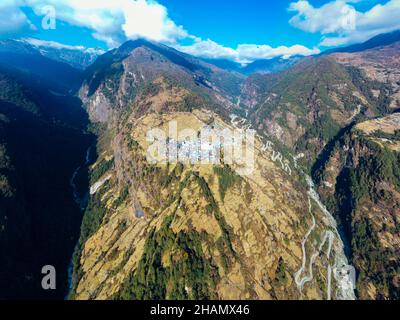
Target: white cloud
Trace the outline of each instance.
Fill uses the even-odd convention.
[[[290,4],[289,11],[297,12],[297,14],[289,20],[289,23],[302,30],[314,33],[319,32],[323,34],[338,32],[344,32],[355,29],[356,11],[354,8],[343,1],[336,1],[328,3],[319,8],[315,8],[307,1],[299,1]]]
[[[400,0],[391,0],[384,4],[377,4],[369,10],[365,12],[359,12],[349,3],[357,1],[346,1],[336,0],[328,3],[318,8],[313,7],[308,1],[300,1],[291,3],[289,7],[289,12],[296,12],[296,15],[289,20],[290,24],[304,31],[315,33],[320,32],[323,36],[320,45],[325,46],[336,46],[362,42],[376,35],[400,29]]]
[[[167,9],[163,6],[154,1],[148,0],[98,0],[94,1],[72,0],[25,0],[26,4],[33,8],[36,14],[41,14],[41,9],[46,5],[51,5],[55,7],[57,15],[57,19],[64,21],[76,26],[85,27],[92,30],[94,37],[107,43],[110,48],[118,45],[126,39],[145,38],[156,41],[168,43],[174,43],[179,39],[186,37],[187,33],[181,26],[177,26],[168,16]]]
[[[296,45],[289,47],[285,46],[281,46],[274,48],[270,46],[266,45],[242,44],[238,46],[237,50],[240,60],[269,59],[280,56],[284,58],[288,58],[292,56],[298,55],[307,56],[316,54],[320,53],[319,49],[315,48],[311,49],[301,45]]]
[[[310,55],[320,52],[317,48],[310,49],[301,45],[272,47],[268,45],[241,44],[234,48],[224,46],[209,39],[204,40],[189,34],[183,27],[176,24],[169,16],[166,7],[153,0],[1,0],[0,7],[0,37],[10,37],[34,27],[20,7],[31,7],[37,15],[43,15],[42,8],[51,5],[55,7],[58,21],[63,21],[72,25],[89,29],[95,38],[105,42],[110,47],[114,47],[129,39],[144,38],[173,46],[177,49],[196,56],[211,58],[222,58],[244,63],[250,62],[258,59],[268,59],[281,56],[286,58],[295,55]],[[319,33],[323,36],[320,45],[325,46],[335,46],[364,41],[380,33],[400,29],[400,0],[391,0],[384,4],[377,5],[366,12],[358,12],[352,4],[360,0],[334,0],[318,8],[311,5],[308,1],[303,0],[291,3],[288,10],[296,14],[289,21],[291,25],[308,32]],[[195,43],[184,46],[179,44],[181,39],[192,39]]]
[[[176,24],[169,16],[166,7],[153,0],[21,0],[0,0],[9,4],[9,10],[21,21],[12,24],[17,32],[21,24],[28,23],[28,19],[21,10],[20,6],[31,7],[36,15],[43,16],[43,7],[51,5],[55,8],[57,22],[62,21],[75,26],[86,28],[92,32],[93,37],[105,42],[110,47],[116,47],[128,39],[144,38],[172,46],[181,51],[197,56],[209,58],[222,58],[244,63],[251,62],[257,59],[268,59],[279,56],[288,57],[295,55],[307,55],[318,53],[318,49],[309,49],[300,45],[288,47],[284,46],[273,48],[269,45],[239,44],[236,49],[221,45],[209,39],[204,40],[188,33],[183,27]],[[184,46],[179,43],[183,39],[192,40],[194,44]],[[46,44],[52,46],[61,45],[54,42]],[[7,16],[13,16],[8,12]]]
[[[178,39],[182,39],[188,37],[188,33],[184,30],[182,26],[177,26],[168,16],[167,9],[163,6],[155,2],[139,1],[131,2],[133,1],[128,0],[129,4],[125,11],[125,23],[123,27],[125,34],[128,38],[135,38],[142,37],[149,38],[156,41],[174,43]]]
[[[49,47],[57,49],[64,49],[81,51],[85,49],[85,47],[83,46],[74,46],[62,44],[54,41],[48,41],[32,38],[26,38],[22,40],[34,46],[39,47]]]
[[[252,62],[261,59],[270,59],[276,57],[288,58],[297,55],[307,56],[320,53],[320,51],[316,48],[310,49],[300,45],[296,45],[289,47],[285,46],[281,46],[274,48],[268,45],[244,44],[238,45],[236,49],[225,47],[211,40],[206,40],[196,39],[194,44],[187,46],[175,46],[176,49],[192,55],[216,59],[229,59],[243,64]]]
[[[101,49],[95,48],[87,48],[83,46],[75,46],[67,45],[53,41],[48,41],[32,38],[25,38],[21,40],[32,45],[33,46],[40,48],[45,48],[64,49],[74,51],[83,51],[89,53],[103,54],[105,51]]]
[[[175,48],[180,51],[196,56],[201,56],[205,58],[218,59],[225,59],[236,60],[238,57],[237,51],[231,48],[223,46],[209,39],[207,40],[196,39],[194,44],[184,46],[180,45],[176,45]]]
[[[11,0],[1,0],[0,5],[0,36],[5,37],[9,37],[34,28],[34,27],[19,6],[19,1]]]

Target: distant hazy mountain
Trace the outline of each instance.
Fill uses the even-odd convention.
[[[86,48],[82,46],[71,46],[65,45],[50,41],[44,41],[36,39],[25,39],[24,42],[36,49],[44,56],[58,61],[66,63],[70,65],[75,68],[83,70],[90,65],[96,60],[98,56],[105,53],[105,50],[98,48]]]
[[[80,85],[81,73],[82,71],[71,66],[70,65],[45,56],[39,51],[26,42],[11,40],[0,40],[0,65],[4,69],[17,70],[25,75],[25,77],[31,77],[34,82],[40,81],[43,85],[56,92],[65,93],[72,89],[76,89]]]
[[[382,46],[386,46],[394,43],[398,41],[400,41],[400,30],[397,30],[392,32],[378,35],[361,44],[356,44],[349,46],[341,48],[337,48],[330,50],[324,52],[323,54],[328,54],[338,52],[358,52],[378,47]]]
[[[202,59],[205,61],[215,65],[225,70],[241,73],[245,75],[250,75],[254,73],[268,74],[273,73],[277,73],[288,69],[304,57],[298,56],[294,56],[284,60],[282,57],[278,57],[270,59],[260,59],[246,65],[242,65],[239,63],[225,59]],[[324,52],[321,55],[331,54],[337,52],[358,52],[382,46],[387,46],[400,40],[400,30],[392,32],[378,35],[363,43],[344,47],[331,49]]]
[[[299,56],[294,56],[287,59],[280,57],[275,58],[271,59],[264,59],[255,61],[242,68],[242,73],[249,75],[255,73],[277,73],[288,69],[301,59],[303,58]]]
[[[5,40],[0,40],[0,53],[26,54],[37,55],[67,64],[72,67],[79,70],[83,70],[93,63],[99,55],[106,53],[103,49],[97,48],[87,48],[80,46],[69,46],[49,41],[44,41],[30,38],[32,39],[14,40],[9,39]]]
[[[294,56],[287,59],[280,57],[269,59],[260,59],[246,65],[241,64],[236,62],[224,59],[203,59],[207,62],[219,67],[220,68],[229,71],[236,72],[240,73],[244,75],[250,75],[254,73],[268,74],[281,72],[289,68],[301,59],[302,57],[298,56]]]
[[[203,60],[208,63],[212,64],[220,68],[228,71],[237,72],[241,72],[243,68],[243,66],[239,63],[230,60],[224,59],[207,59],[203,58],[202,60]]]

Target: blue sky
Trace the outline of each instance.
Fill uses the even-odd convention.
[[[38,39],[76,46],[112,48],[127,40],[141,37],[164,43],[191,54],[211,58],[222,58],[244,63],[260,59],[267,59],[279,56],[288,57],[295,54],[306,55],[314,54],[329,47],[351,44],[364,41],[377,34],[400,29],[400,0],[308,0],[236,0],[230,1],[220,0],[55,0],[0,0],[0,37],[25,38],[33,37]],[[44,29],[42,25],[43,17],[48,24],[54,13],[56,29]]]
[[[192,33],[203,38],[210,38],[219,43],[228,46],[234,47],[241,43],[247,43],[268,44],[273,46],[286,45],[293,45],[299,43],[309,46],[313,46],[318,44],[319,36],[301,32],[297,29],[289,25],[288,21],[291,15],[287,10],[291,1],[281,0],[242,0],[226,1],[204,0],[200,1],[190,0],[163,0],[159,2],[169,8],[169,13],[172,19],[179,24],[183,25]],[[318,5],[325,2],[319,0],[311,2]],[[196,7],[195,3],[200,4]]]
[[[170,17],[177,23],[183,25],[192,33],[203,38],[210,38],[219,43],[228,46],[235,47],[241,43],[247,43],[268,44],[273,46],[302,44],[311,47],[318,45],[320,39],[320,35],[302,31],[292,26],[288,22],[293,15],[293,13],[288,12],[289,4],[296,1],[284,0],[235,0],[229,1],[219,0],[160,0],[159,2],[168,8]],[[352,4],[355,8],[363,11],[368,10],[378,3],[385,3],[388,1],[370,0],[365,0]],[[319,7],[329,2],[325,0],[313,0],[309,2],[315,7]]]

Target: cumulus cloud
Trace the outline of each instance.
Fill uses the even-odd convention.
[[[175,48],[180,51],[193,55],[197,56],[201,56],[205,58],[218,59],[226,59],[235,60],[237,57],[237,53],[234,49],[227,47],[221,45],[209,39],[207,40],[203,40],[196,38],[194,44],[184,46],[180,45],[176,45]]]
[[[269,59],[280,56],[284,58],[288,58],[296,55],[307,56],[317,54],[321,52],[318,48],[310,49],[304,46],[300,45],[294,45],[289,47],[285,46],[281,46],[274,48],[270,46],[266,45],[243,44],[238,46],[237,50],[240,60]]]
[[[317,48],[308,48],[301,45],[272,47],[268,45],[241,44],[234,48],[224,46],[209,39],[205,40],[190,34],[181,26],[176,24],[169,16],[166,7],[153,0],[98,0],[94,1],[78,0],[0,0],[0,37],[9,37],[35,28],[21,8],[30,6],[36,15],[43,15],[43,8],[51,4],[56,10],[57,20],[66,22],[72,25],[85,28],[91,31],[94,38],[103,41],[111,48],[119,45],[128,39],[144,38],[173,46],[177,49],[193,55],[209,58],[222,58],[244,63],[251,62],[257,59],[268,59],[280,56],[287,58],[294,55],[301,55],[305,56],[320,53]],[[391,0],[383,4],[379,4],[365,12],[358,12],[352,4],[359,0],[334,0],[320,7],[315,7],[305,0],[301,0],[290,4],[288,10],[294,14],[289,23],[295,27],[307,32],[322,34],[320,46],[335,46],[364,41],[378,34],[400,29],[400,0]],[[184,46],[179,43],[184,39],[191,39],[193,44]]]
[[[22,32],[34,29],[34,27],[25,14],[19,6],[21,4],[20,1],[10,0],[2,0],[0,3],[0,37],[8,37],[13,36]]]
[[[229,59],[244,64],[252,62],[261,59],[269,59],[277,57],[289,58],[296,55],[307,56],[320,53],[320,50],[316,48],[310,49],[301,45],[296,45],[289,47],[285,46],[281,46],[274,48],[268,45],[244,44],[239,44],[236,49],[223,46],[211,40],[206,40],[196,39],[194,44],[187,46],[182,46],[178,45],[174,47],[181,51],[192,55],[215,59]]]
[[[155,2],[139,1],[134,2],[128,0],[129,4],[127,10],[124,10],[125,14],[125,24],[122,26],[126,36],[130,38],[146,37],[156,41],[163,42],[175,43],[177,39],[182,39],[188,37],[187,31],[181,26],[177,26],[168,16],[167,9],[163,6]]]
[[[95,38],[107,43],[110,48],[116,46],[126,39],[145,38],[156,41],[168,43],[174,43],[179,39],[186,37],[187,33],[181,26],[177,26],[168,16],[166,8],[154,1],[138,0],[99,0],[93,1],[71,0],[25,0],[26,5],[32,7],[35,13],[39,15],[43,7],[47,5],[52,5],[56,9],[57,19],[67,22],[72,25],[88,28],[92,31]]]
[[[93,37],[106,43],[110,48],[115,47],[129,39],[144,38],[172,46],[181,51],[197,56],[211,58],[227,59],[243,63],[251,62],[257,59],[268,59],[279,56],[288,57],[295,55],[309,55],[320,52],[316,49],[309,49],[300,45],[288,47],[284,46],[273,48],[268,45],[241,44],[234,48],[224,46],[209,39],[205,40],[190,34],[181,26],[176,24],[169,16],[166,7],[153,0],[98,0],[94,1],[78,0],[1,0],[8,4],[9,11],[7,15],[15,18],[15,22],[11,23],[16,32],[24,24],[31,23],[19,7],[30,7],[36,15],[43,16],[43,7],[50,6],[55,8],[57,21],[62,21],[74,26],[86,28],[92,33]],[[193,44],[184,46],[180,44],[183,39],[193,41]],[[47,43],[47,45],[54,45],[54,43]]]
[[[290,24],[304,31],[315,33],[321,33],[323,36],[320,46],[336,46],[354,43],[363,42],[376,35],[400,29],[400,0],[391,0],[383,4],[377,4],[369,10],[365,12],[358,12],[351,3],[357,1],[346,1],[340,0],[332,1],[318,8],[314,7],[307,1],[300,1],[291,3],[288,10],[297,13],[289,21]]]
[[[314,33],[319,32],[323,34],[338,32],[344,32],[356,29],[355,28],[356,16],[356,10],[350,5],[343,1],[336,1],[328,3],[319,8],[315,8],[307,1],[298,1],[290,4],[289,11],[293,12],[297,12],[297,14],[289,20],[289,23],[302,30]]]

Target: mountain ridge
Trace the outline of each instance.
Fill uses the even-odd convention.
[[[235,166],[220,164],[204,166],[197,164],[152,164],[146,158],[146,132],[153,128],[162,129],[170,122],[177,122],[178,128],[190,128],[196,131],[207,125],[220,129],[249,127],[251,123],[243,124],[232,113],[240,106],[224,87],[225,83],[213,81],[228,74],[194,58],[184,61],[166,56],[142,42],[131,42],[99,59],[88,74],[80,93],[91,118],[99,127],[98,160],[91,168],[93,191],[83,222],[80,245],[75,254],[72,299],[180,299],[202,297],[225,299],[246,299],[253,298],[272,299],[283,298],[302,299],[340,297],[340,282],[337,278],[325,286],[317,285],[329,277],[327,267],[335,258],[329,255],[312,262],[317,271],[315,277],[306,274],[305,268],[301,269],[302,241],[309,250],[321,251],[313,241],[308,242],[302,238],[309,228],[308,214],[315,212],[317,226],[310,231],[313,239],[321,239],[335,248],[335,255],[344,257],[342,244],[334,231],[335,227],[322,218],[324,210],[315,199],[310,198],[309,206],[299,198],[307,199],[308,188],[303,176],[300,180],[289,153],[282,151],[278,142],[272,151],[263,147],[265,137],[258,136],[255,143],[257,164],[253,176],[245,177],[235,172]],[[182,268],[186,278],[179,280],[172,265]],[[273,243],[275,253],[271,252],[267,260],[260,252],[270,251],[272,247],[264,243]],[[100,74],[100,78],[94,90],[89,90],[90,82]],[[299,199],[292,203],[300,206],[295,209],[285,199]],[[284,189],[285,197],[280,197],[279,184]],[[308,283],[304,291],[299,288]],[[274,158],[281,154],[280,161]],[[186,54],[179,58],[188,59]],[[132,245],[132,237],[137,241]]]
[[[334,53],[347,52],[352,53],[362,51],[392,44],[396,42],[400,41],[400,30],[396,30],[391,32],[378,35],[362,43],[338,48],[325,51],[322,53],[323,55],[328,54]]]
[[[0,278],[14,297],[21,295],[20,288],[29,285],[25,295],[35,295],[33,270],[23,263],[22,257],[6,248],[22,241],[25,230],[32,228],[44,237],[55,237],[54,245],[38,258],[36,269],[50,251],[63,275],[62,286],[54,295],[59,297],[70,284],[69,299],[354,299],[397,299],[399,292],[398,232],[400,183],[398,138],[400,127],[397,114],[400,90],[398,57],[400,52],[397,42],[357,52],[341,52],[300,59],[283,71],[268,74],[256,73],[247,77],[224,69],[166,46],[144,40],[128,41],[101,56],[83,72],[76,70],[79,79],[61,83],[62,92],[53,90],[50,79],[28,64],[12,66],[14,60],[6,59],[0,68],[0,208],[0,245],[10,261],[19,261],[16,270],[7,262],[7,275]],[[254,167],[251,175],[242,174],[243,167],[253,163],[225,163],[224,151],[219,162],[203,165],[196,162],[153,162],[148,159],[149,132],[162,131],[183,153],[188,138],[200,137],[205,127],[220,132],[254,130]],[[88,199],[83,216],[74,200],[76,187]],[[72,263],[72,283],[67,284],[68,252],[76,245]],[[28,274],[32,281],[21,281],[14,286],[7,280],[16,274]],[[349,275],[340,275],[340,271],[349,271],[349,262],[357,271],[354,289]],[[20,56],[27,57],[38,54],[29,47],[17,46]],[[32,236],[31,247],[22,246],[34,254],[39,247]],[[77,244],[77,227],[81,219],[80,238]],[[199,151],[191,149],[189,153],[193,160]],[[39,231],[50,220],[51,228]],[[68,230],[53,233],[68,224]],[[61,71],[66,66],[55,61]],[[16,198],[22,205],[13,207]],[[39,203],[47,204],[41,212]],[[16,212],[9,223],[10,212]],[[45,191],[36,186],[41,182]],[[80,86],[77,98],[74,90]],[[170,129],[176,127],[178,136]],[[19,143],[19,135],[26,138]]]

